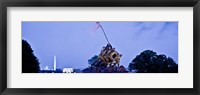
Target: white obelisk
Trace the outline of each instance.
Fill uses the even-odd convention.
[[[54,71],[56,71],[56,56],[54,54]]]

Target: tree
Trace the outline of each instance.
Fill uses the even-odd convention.
[[[26,40],[22,40],[22,73],[38,73],[40,71],[39,62],[37,58],[34,54],[32,49],[28,42]]]
[[[91,65],[96,61],[97,61],[98,57],[96,54],[95,56],[94,56],[90,59],[88,60],[88,64]]]
[[[129,65],[128,67],[130,71],[134,70],[139,73],[174,73],[178,72],[178,66],[172,58],[168,57],[165,56],[167,55],[160,54],[162,55],[157,55],[157,53],[152,51],[153,50],[146,50],[144,51],[135,57]]]

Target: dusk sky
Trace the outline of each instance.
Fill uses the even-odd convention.
[[[88,60],[94,56],[99,54],[103,46],[106,46],[107,42],[100,28],[95,31],[94,30],[96,26],[96,22],[69,22],[22,22],[22,39],[26,40],[31,46],[34,51],[35,56],[39,59],[40,64],[40,68],[43,69],[47,66],[51,69],[53,69],[53,60],[55,54],[57,58],[57,68],[84,68],[89,67]],[[152,50],[158,54],[164,54],[168,57],[173,58],[178,65],[178,22],[117,22],[110,21],[106,22],[100,22],[104,29],[112,46],[122,55],[120,64],[128,68],[128,64],[138,55],[145,50]]]

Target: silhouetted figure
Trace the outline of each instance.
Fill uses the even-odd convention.
[[[22,41],[22,73],[39,73],[40,71],[39,63],[37,58],[34,54],[32,49],[31,48],[31,47],[27,41],[23,40]]]

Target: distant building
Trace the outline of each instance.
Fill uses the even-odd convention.
[[[54,56],[54,70],[56,70],[56,56]]]
[[[63,73],[74,73],[74,72],[73,68],[63,68]]]
[[[45,70],[49,70],[49,67],[47,66],[43,69]]]
[[[42,70],[40,70],[40,73],[63,73],[62,69],[57,69],[56,66],[57,65],[56,60],[56,56],[54,56],[53,67],[53,69],[49,69],[49,67],[47,66]]]

